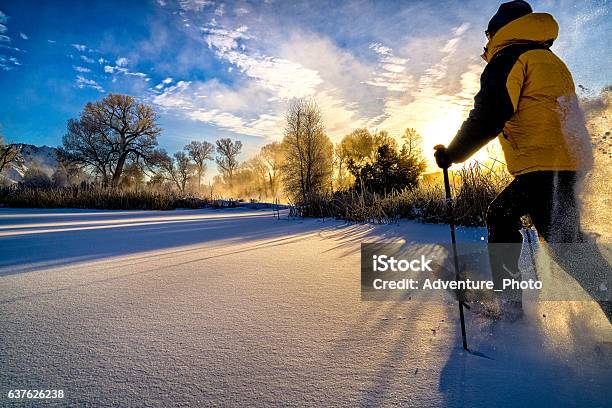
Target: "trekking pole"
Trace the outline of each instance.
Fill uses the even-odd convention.
[[[448,172],[448,168],[443,168],[444,183],[446,199],[447,213],[449,216],[449,221],[451,238],[456,281],[460,280],[457,250],[456,245],[455,229],[452,205],[452,199]],[[466,332],[464,314],[464,308],[463,310],[464,303],[463,299],[459,298],[459,307],[462,341],[463,349],[467,351],[468,349]],[[437,150],[445,147],[441,145],[438,145],[433,148]]]

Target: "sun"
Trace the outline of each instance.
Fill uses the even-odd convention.
[[[418,124],[416,128],[423,137],[423,153],[428,163],[428,170],[433,171],[437,169],[433,156],[434,146],[441,144],[448,145],[456,134],[465,117],[464,112],[456,107],[450,105],[449,109],[441,109],[436,112],[428,112],[431,116],[426,118],[422,124]]]
[[[427,171],[439,171],[433,156],[434,146],[441,144],[447,146],[453,139],[467,116],[463,109],[450,105],[446,110],[438,112],[439,116],[431,119],[416,128],[423,137],[423,153],[427,161]],[[494,140],[478,151],[465,162],[453,166],[460,167],[464,165],[469,165],[478,162],[482,163],[491,161],[493,159],[503,162],[503,156],[498,141]]]

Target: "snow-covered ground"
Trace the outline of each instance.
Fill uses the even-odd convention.
[[[470,347],[489,358],[465,353],[461,348],[456,303],[410,301],[400,302],[366,302],[359,299],[359,243],[383,239],[422,242],[447,242],[448,226],[404,222],[394,226],[352,225],[334,221],[274,219],[270,210],[193,210],[162,212],[66,210],[4,210],[0,211],[0,405],[13,406],[6,398],[9,389],[63,389],[67,397],[62,402],[73,406],[270,405],[380,405],[476,407],[519,406],[609,406],[612,383],[612,333],[602,313],[590,302],[550,302],[530,307],[526,318],[516,323],[491,322],[467,313]],[[480,241],[483,229],[459,229],[460,242]]]

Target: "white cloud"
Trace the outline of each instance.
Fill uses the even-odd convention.
[[[29,38],[25,33],[21,32],[20,33],[20,37],[25,40],[28,40]]]
[[[165,107],[179,107],[182,109],[192,109],[207,110],[218,109],[224,111],[230,111],[241,115],[254,113],[258,108],[254,105],[260,105],[266,99],[268,95],[262,92],[260,87],[253,83],[242,83],[234,87],[224,84],[217,80],[213,79],[208,81],[179,81],[174,85],[167,87],[164,92],[154,98],[154,102]]]
[[[214,12],[215,15],[219,16],[223,16],[225,12],[224,9],[225,9],[225,5],[222,3],[218,5]]]
[[[71,46],[75,48],[77,50],[81,52],[83,52],[87,50],[87,46],[82,44],[71,44]]]
[[[0,34],[2,34],[6,32],[7,30],[7,26],[3,24],[0,24]]]
[[[210,48],[215,49],[218,57],[237,67],[241,72],[254,79],[281,99],[299,98],[313,95],[315,87],[322,82],[317,71],[306,68],[301,65],[286,59],[248,53],[244,44],[239,44],[239,40],[247,40],[251,38],[247,33],[248,27],[243,25],[235,29],[219,28],[206,28],[202,30],[207,33],[206,40]]]
[[[126,71],[124,75],[133,76],[144,78],[148,77],[147,76],[145,73],[139,72],[134,72]]]
[[[247,27],[242,25],[234,29],[208,25],[203,31],[205,41],[220,59],[230,64],[227,71],[235,76],[235,81],[230,87],[215,80],[205,81],[180,81],[173,86],[165,88],[163,82],[155,86],[156,95],[152,97],[153,102],[163,109],[171,110],[193,120],[205,122],[229,131],[245,135],[264,137],[270,141],[282,138],[284,114],[288,103],[292,98],[313,97],[319,104],[324,115],[327,132],[337,141],[354,126],[367,126],[370,122],[369,117],[360,113],[359,98],[371,96],[370,92],[355,85],[355,78],[366,78],[370,71],[347,51],[339,49],[328,40],[316,37],[285,38],[282,47],[272,51],[274,55],[247,47],[245,41],[253,39]]]
[[[311,96],[315,93],[315,87],[323,82],[317,71],[306,68],[301,65],[285,59],[270,57],[253,57],[239,51],[229,51],[223,55],[225,59],[237,67],[248,76],[254,79],[277,96],[282,99],[288,100],[294,98],[299,98]]]
[[[18,52],[26,52],[26,51],[17,47],[10,46],[5,44],[0,44],[0,48],[3,49],[12,50]]]
[[[373,73],[372,78],[366,81],[365,83],[372,86],[381,87],[394,92],[405,92],[413,83],[413,79],[412,75],[404,73],[406,70],[407,59],[396,57],[393,53],[392,49],[379,43],[373,43],[368,47],[379,55],[379,69]]]
[[[470,27],[470,23],[466,22],[464,22],[464,23],[454,29],[454,35],[458,37],[463,35]]]
[[[201,11],[206,7],[212,5],[214,5],[214,1],[204,0],[179,0],[179,4],[182,10],[187,11]]]
[[[167,77],[158,84],[155,87],[155,89],[159,90],[163,89],[165,85],[171,84],[173,82],[173,78],[169,77]]]
[[[380,115],[380,103],[377,98],[379,92],[363,84],[368,78],[373,68],[369,63],[360,60],[349,50],[340,48],[328,39],[314,34],[295,33],[284,41],[282,46],[277,52],[280,57],[301,65],[306,68],[317,72],[321,82],[313,88],[312,95],[321,107],[325,120],[326,131],[334,141],[338,141],[353,128],[367,126],[371,118]]]
[[[10,37],[9,37],[5,35],[0,35],[0,42],[9,42],[11,41]]]
[[[239,7],[234,10],[235,14],[239,16],[243,16],[250,13],[250,12],[247,8],[243,7]]]
[[[91,72],[91,69],[85,67],[79,66],[74,66],[73,64],[73,69],[78,72],[85,73]]]
[[[280,136],[280,130],[282,126],[283,116],[272,112],[259,112],[260,108],[264,105],[266,96],[256,84],[242,84],[235,89],[221,83],[217,79],[204,82],[198,82],[180,81],[164,90],[164,92],[154,97],[151,101],[163,109],[170,109],[182,113],[187,118],[216,126],[225,130],[245,135],[268,138],[273,135]]]
[[[0,23],[6,24],[8,21],[8,17],[4,12],[0,11]]]
[[[90,63],[90,64],[95,62],[94,59],[91,58],[84,55],[80,55],[80,57],[84,62],[89,63]]]
[[[193,105],[190,97],[184,97],[187,90],[190,86],[191,82],[185,81],[180,81],[174,86],[169,88],[162,94],[157,96],[153,99],[154,103],[167,108],[179,108],[183,109],[193,107]]]
[[[108,61],[101,57],[101,58],[98,59],[98,63],[100,64],[104,64],[104,63],[108,62]]]
[[[238,40],[247,40],[251,38],[246,32],[248,31],[248,27],[243,25],[234,30],[224,28],[208,27],[203,27],[202,31],[206,33],[206,41],[210,49],[211,48],[215,48],[221,52],[225,52],[234,49],[238,48]]]
[[[358,104],[351,104],[346,100],[336,95],[333,89],[318,92],[315,99],[321,110],[323,115],[326,131],[333,141],[339,142],[344,135],[353,129],[367,126],[367,118],[361,116],[358,111]]]
[[[186,115],[192,119],[208,123],[231,132],[244,135],[266,138],[270,136],[270,133],[277,133],[279,129],[282,129],[283,123],[283,117],[269,114],[260,114],[253,119],[247,120],[228,112],[224,112],[214,109],[209,111],[201,110],[191,111]]]
[[[17,58],[3,55],[0,54],[0,69],[5,70],[3,71],[8,71],[12,70],[21,65]]]
[[[96,90],[100,92],[104,92],[104,90],[101,85],[99,85],[96,81],[89,79],[86,78],[80,75],[76,77],[76,81],[77,87],[81,89],[86,88],[91,88]]]
[[[130,76],[142,78],[146,81],[150,80],[147,74],[142,72],[134,72],[125,67],[128,63],[127,58],[121,57],[116,60],[116,66],[106,65],[104,67],[104,72],[115,75],[116,74],[122,74],[126,76]],[[113,77],[112,81],[116,83],[116,77]],[[104,62],[107,60],[100,59],[101,60]]]

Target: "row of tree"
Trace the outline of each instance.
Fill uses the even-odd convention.
[[[201,182],[206,170],[208,161],[215,160],[222,174],[230,180],[238,166],[238,157],[242,148],[241,142],[228,139],[216,140],[216,146],[206,141],[193,141],[185,146],[183,150],[170,155],[164,150],[158,148],[158,138],[162,131],[158,123],[158,117],[152,107],[139,102],[129,95],[111,94],[102,100],[87,104],[78,119],[68,120],[67,132],[63,138],[63,145],[59,151],[60,162],[77,165],[86,170],[104,185],[111,186],[132,186],[143,182],[146,178],[153,184],[162,184],[166,181],[174,185],[180,192],[185,192],[190,181],[196,180],[196,191],[201,191]]]
[[[331,194],[335,191],[342,191],[350,189],[363,190],[384,194],[416,186],[420,175],[426,167],[421,148],[422,141],[420,135],[412,128],[407,129],[402,137],[404,143],[399,148],[397,141],[385,131],[379,131],[372,133],[366,129],[358,129],[345,136],[338,145],[334,146],[325,132],[321,111],[313,100],[297,100],[292,103],[287,112],[284,138],[282,144],[284,154],[283,177],[286,194],[295,202],[308,202],[310,197]]]
[[[322,112],[312,99],[298,99],[291,103],[286,114],[283,140],[263,146],[257,155],[238,165],[232,173],[218,163],[221,175],[215,178],[216,189],[238,197],[274,198],[281,195],[293,202],[307,202],[313,197],[330,196],[336,191],[344,191],[349,189],[366,190],[382,194],[416,186],[420,175],[426,166],[421,151],[421,136],[413,129],[407,129],[402,138],[403,142],[401,146],[386,131],[370,132],[366,129],[358,129],[347,135],[335,147],[325,132]]]
[[[223,138],[213,142],[193,140],[180,151],[171,154],[158,147],[158,139],[162,132],[157,115],[153,108],[128,95],[110,94],[99,101],[87,103],[79,117],[68,121],[67,130],[58,154],[59,164],[52,181],[55,185],[69,184],[82,181],[86,175],[106,186],[122,188],[140,188],[146,185],[157,188],[172,188],[182,192],[211,193],[234,197],[266,199],[286,197],[293,202],[306,202],[312,197],[350,189],[365,189],[382,193],[414,187],[425,165],[420,149],[421,139],[415,129],[407,129],[403,136],[401,145],[385,131],[370,132],[366,129],[358,129],[346,135],[335,147],[326,133],[322,114],[314,99],[292,100],[286,113],[283,140],[263,146],[257,154],[243,162],[238,161],[243,147],[241,141]],[[19,153],[8,147],[0,149],[0,171]],[[215,161],[219,173],[208,186],[202,186],[208,163]],[[31,176],[37,186],[42,176],[33,170]]]

